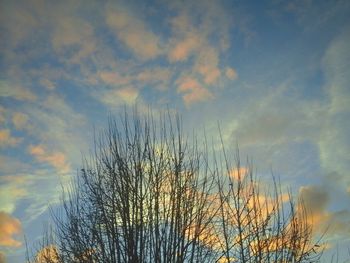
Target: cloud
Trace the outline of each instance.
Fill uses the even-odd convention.
[[[29,153],[32,155],[40,162],[48,163],[59,171],[63,173],[68,173],[66,172],[70,171],[70,167],[66,159],[66,156],[61,152],[49,152],[45,149],[43,145],[30,145],[28,149]]]
[[[172,74],[171,70],[168,68],[157,67],[153,68],[147,68],[143,70],[140,71],[135,77],[135,78],[138,82],[139,85],[146,85],[144,84],[151,85],[159,85],[155,87],[161,90],[163,90],[167,89],[167,86],[169,81]],[[162,87],[158,86],[162,85]]]
[[[231,67],[227,67],[225,73],[226,77],[232,80],[238,79],[236,78],[238,77],[236,71],[232,68]]]
[[[137,90],[135,88],[131,87],[126,87],[128,88],[124,88],[116,90],[116,95],[123,101],[127,104],[131,105],[132,104],[135,102],[139,94]]]
[[[177,81],[178,87],[177,92],[183,94],[183,99],[186,105],[188,106],[194,103],[205,101],[213,98],[213,96],[211,92],[207,89],[203,87],[199,83],[196,79],[190,77],[186,77]]]
[[[27,223],[36,218],[47,210],[50,203],[52,205],[60,203],[59,197],[63,186],[70,181],[70,176],[56,176],[54,169],[50,167],[47,169],[39,168],[39,169],[32,164],[28,164],[29,169],[19,169],[21,172],[16,173],[17,169],[13,169],[13,173],[3,174],[0,177],[0,211],[3,211],[7,213],[12,213],[16,211],[20,211],[22,215],[21,220],[26,223]]]
[[[219,50],[218,50],[214,47],[207,45],[209,46],[203,46],[200,50],[194,67],[194,71],[202,75],[203,79],[206,84],[214,84],[221,75],[221,72],[218,67],[219,59]]]
[[[102,71],[98,73],[98,74],[102,81],[106,83],[107,84],[116,86],[129,84],[131,80],[132,79],[128,76],[122,76],[117,72],[106,71]]]
[[[25,187],[28,183],[28,176],[21,175],[15,174],[9,175],[0,175],[0,190],[1,188],[0,195],[0,210],[7,213],[11,213],[15,211],[16,207],[16,202],[20,199],[28,195],[28,193]],[[9,164],[18,164],[20,168],[22,163],[18,162],[14,162],[13,160],[5,158],[1,158],[0,161],[1,167],[4,167],[8,164],[3,165],[3,161],[9,161]],[[14,170],[18,167],[15,166],[11,168]],[[7,172],[5,170],[1,172]]]
[[[213,93],[209,88],[221,85],[220,81],[225,72],[222,68],[224,66],[221,57],[228,48],[228,32],[232,24],[228,18],[227,13],[220,4],[214,3],[210,1],[202,1],[200,5],[197,1],[190,1],[183,5],[173,4],[175,16],[168,20],[171,27],[171,33],[167,48],[167,55],[168,61],[172,64],[186,61],[186,63],[181,63],[182,69],[187,71],[190,77],[186,79],[181,75],[175,83],[177,86],[177,92],[182,95],[183,100],[186,106],[196,103],[203,102],[213,99],[220,89],[216,89],[216,93]],[[233,80],[237,75],[231,67],[227,75]]]
[[[56,87],[54,83],[50,80],[46,78],[43,78],[39,80],[40,84],[49,90],[54,90]]]
[[[319,186],[312,185],[308,186],[302,186],[299,191],[299,195],[308,213],[307,222],[312,226],[314,231],[322,235],[327,229],[326,235],[331,237],[335,235],[346,237],[350,234],[350,211],[348,210],[330,211],[329,208],[331,197],[329,191],[325,187]]]
[[[4,212],[0,211],[0,244],[1,246],[10,247],[17,247],[21,246],[21,242],[17,240],[15,240],[13,236],[20,233],[21,231],[21,224],[19,220],[15,218]]]
[[[96,49],[96,41],[94,37],[94,32],[92,26],[88,22],[78,18],[70,16],[60,17],[57,21],[55,27],[54,34],[52,40],[52,44],[55,50],[60,53],[63,54],[71,48],[76,49],[78,46],[78,52],[69,52],[70,56],[69,61],[73,63],[79,63],[81,59],[83,59],[91,55]]]
[[[119,40],[135,54],[138,58],[146,60],[155,58],[161,54],[160,40],[153,32],[145,27],[145,22],[132,15],[126,10],[114,9],[110,7],[107,7],[106,18],[106,23],[116,35]]]
[[[193,35],[194,36],[189,36],[185,39],[174,44],[174,47],[171,48],[168,55],[168,58],[170,62],[174,62],[187,60],[190,54],[197,48],[199,44],[199,40],[197,36]]]
[[[54,93],[52,93],[43,100],[36,104],[25,107],[25,113],[29,116],[30,122],[30,129],[25,131],[30,138],[34,138],[36,142],[40,142],[43,147],[46,154],[50,156],[53,155],[63,162],[63,154],[68,167],[71,165],[77,167],[81,161],[81,152],[88,152],[89,144],[90,141],[87,142],[87,138],[91,135],[89,132],[93,128],[87,127],[87,120],[85,116],[75,111],[70,105],[68,101],[70,99],[65,99]],[[64,164],[63,167],[63,171],[67,171]],[[88,132],[81,133],[82,129],[83,130]],[[59,153],[55,155],[54,153]]]
[[[2,39],[11,46],[15,47],[23,42],[26,38],[30,37],[33,31],[38,25],[38,19],[34,15],[28,8],[17,8],[14,13],[13,6],[4,3],[0,6],[2,10],[0,18],[0,24],[7,29],[6,31],[6,37],[2,34]]]
[[[302,186],[299,191],[300,198],[302,199],[306,207],[310,210],[315,214],[320,214],[324,212],[327,207],[329,203],[330,199],[330,197],[327,191],[321,187],[317,186]]]
[[[181,12],[180,14],[172,19],[170,23],[172,27],[173,34],[174,34],[169,43],[168,60],[172,62],[184,61],[188,59],[188,57],[200,47],[201,42],[203,42],[202,36],[192,24],[189,17],[185,12]]]
[[[151,68],[147,67],[147,68],[139,70],[132,74],[122,75],[116,71],[100,71],[98,74],[99,77],[104,83],[113,87],[123,87],[133,85],[141,89],[146,86],[150,85],[159,89],[159,90],[163,90],[167,89],[167,85],[171,76],[171,70],[167,68],[157,67]]]
[[[19,144],[23,139],[24,138],[15,137],[11,136],[11,131],[8,129],[1,129],[0,132],[0,147],[4,147],[2,148],[9,147],[13,147]]]
[[[17,130],[21,130],[26,126],[28,119],[28,115],[25,114],[20,112],[15,112],[12,117],[12,121],[14,125]]]
[[[105,104],[113,107],[114,106],[122,106],[124,104],[129,105],[133,105],[136,101],[139,95],[139,91],[135,88],[131,86],[127,86],[127,87],[117,89],[109,90],[102,94],[101,101]]]
[[[0,97],[10,97],[15,99],[17,100],[34,102],[37,98],[35,94],[34,94],[28,89],[16,84],[12,85],[7,82],[3,80],[0,80]]]
[[[325,89],[329,98],[328,110],[322,120],[322,129],[319,138],[317,142],[319,147],[321,163],[323,168],[330,173],[334,172],[338,173],[346,184],[350,184],[349,176],[350,166],[350,158],[349,154],[350,144],[350,93],[349,85],[350,79],[350,52],[348,46],[350,40],[349,27],[334,39],[327,50],[323,59],[323,67],[326,78],[326,82]]]
[[[245,175],[249,175],[250,171],[247,167],[240,167],[239,169],[235,168],[230,170],[229,172],[229,176],[233,179],[238,181],[242,180],[247,176]]]

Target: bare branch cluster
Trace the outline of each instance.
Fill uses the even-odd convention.
[[[66,262],[205,262],[316,262],[319,258],[318,243],[312,242],[312,229],[307,223],[307,214],[301,202],[295,203],[290,194],[286,195],[281,192],[280,184],[274,179],[269,191],[264,191],[253,175],[251,168],[241,167],[238,153],[234,159],[234,165],[230,165],[230,161],[223,149],[221,161],[213,155],[209,155],[206,142],[199,144],[195,138],[189,139],[183,134],[180,117],[169,114],[163,115],[156,122],[151,114],[143,118],[136,113],[130,116],[126,113],[120,122],[110,117],[108,128],[96,139],[94,152],[89,158],[85,158],[83,166],[71,188],[63,192],[63,208],[61,213],[54,213],[54,232],[52,238],[48,238],[32,262],[58,263]]]

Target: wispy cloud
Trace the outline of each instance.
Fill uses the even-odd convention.
[[[28,195],[27,188],[23,185],[28,184],[28,178],[22,175],[10,174],[12,175],[1,175],[0,178],[1,187],[0,196],[0,210],[7,213],[11,213],[15,211],[16,205],[20,199]],[[12,161],[14,160],[5,159],[8,163],[13,164],[17,164],[21,165],[21,163]],[[3,164],[3,158],[1,158],[0,164]]]
[[[350,40],[349,34],[350,30],[348,29],[344,31],[332,42],[327,50],[323,60],[324,65],[324,69],[327,79],[326,89],[329,96],[329,103],[326,114],[322,120],[322,128],[318,143],[320,154],[320,158],[324,169],[331,173],[336,172],[341,176],[343,181],[348,185],[350,184],[349,176],[350,164],[350,155],[349,157],[350,141],[349,137],[350,131],[350,91],[349,87],[350,77],[350,53],[347,45]]]
[[[11,84],[3,80],[0,80],[0,97],[10,97],[18,100],[25,101],[34,101],[38,98],[37,97],[34,93],[27,88],[24,87],[18,84]]]

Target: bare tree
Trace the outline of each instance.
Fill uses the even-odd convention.
[[[63,192],[63,208],[61,213],[54,213],[55,228],[53,237],[42,248],[40,255],[45,254],[45,257],[34,259],[34,262],[163,262],[316,262],[320,255],[316,249],[318,244],[312,243],[312,231],[306,220],[307,214],[301,203],[294,204],[290,194],[286,200],[275,180],[271,192],[262,192],[250,169],[245,170],[243,174],[237,154],[233,170],[223,149],[224,161],[218,161],[214,155],[209,155],[206,142],[199,144],[195,137],[190,139],[184,135],[180,118],[169,113],[161,116],[156,122],[151,113],[143,117],[136,113],[129,117],[127,112],[121,120],[110,118],[108,128],[96,139],[94,152],[89,158],[85,158],[83,167],[69,190]]]
[[[220,203],[220,212],[216,216],[220,223],[216,225],[219,243],[219,248],[226,262],[296,262],[319,262],[322,252],[320,244],[320,240],[313,240],[312,231],[312,226],[309,222],[307,212],[303,204],[302,200],[294,201],[290,192],[286,193],[282,193],[280,184],[273,176],[269,185],[265,185],[254,177],[252,170],[252,165],[241,167],[238,151],[235,157],[233,169],[223,151],[223,156],[227,176],[219,176],[217,185],[219,193]],[[222,174],[222,170],[218,170],[218,174]]]

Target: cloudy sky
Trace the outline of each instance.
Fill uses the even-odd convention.
[[[137,105],[141,112],[151,106],[154,110],[174,109],[180,112],[187,130],[205,131],[215,139],[220,125],[225,143],[239,146],[242,155],[252,158],[258,174],[263,177],[271,175],[271,171],[280,177],[283,187],[290,187],[295,196],[303,197],[306,205],[313,213],[313,222],[317,232],[329,225],[326,239],[332,253],[350,245],[350,0],[324,1],[320,0],[222,1],[197,0],[189,1],[55,1],[33,0],[24,1],[2,0],[0,6],[0,261],[23,262],[25,249],[23,234],[32,243],[40,238],[43,225],[48,222],[48,204],[55,206],[59,201],[61,189],[80,167],[82,153],[88,153],[91,148],[94,130],[105,126],[108,114],[119,114],[124,106]]]

